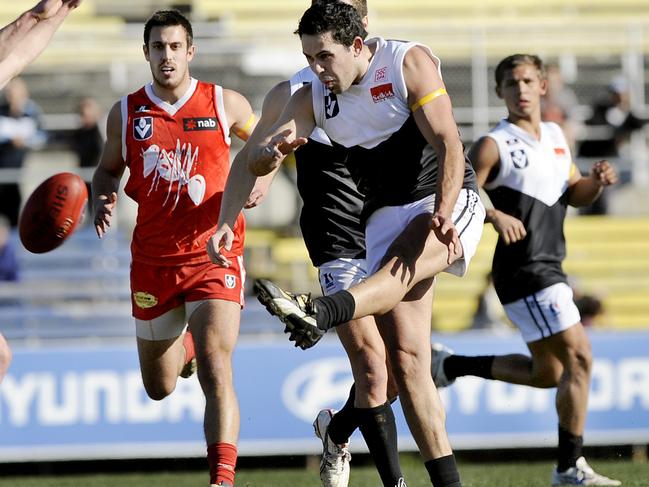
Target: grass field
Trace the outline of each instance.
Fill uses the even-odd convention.
[[[75,487],[79,486],[90,487],[150,487],[186,487],[207,486],[207,473],[193,471],[184,473],[168,472],[133,474],[112,474],[0,477],[0,487]],[[549,462],[509,463],[459,463],[464,487],[549,487],[551,467]],[[316,469],[248,469],[239,470],[236,487],[321,487]],[[649,487],[649,463],[633,463],[627,460],[599,460],[590,462],[598,471],[622,481],[624,487]],[[405,454],[402,458],[402,466],[409,487],[420,487],[430,486],[426,472],[415,456]],[[349,487],[375,487],[380,486],[379,478],[372,466],[353,467]]]

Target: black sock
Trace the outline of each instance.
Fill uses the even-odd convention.
[[[425,462],[425,466],[429,474],[433,487],[461,487],[460,479],[456,464],[454,455],[452,454],[447,456],[442,457]]]
[[[563,472],[569,468],[575,467],[577,459],[582,456],[583,436],[576,435],[563,428],[559,424],[558,431],[559,440],[558,445],[558,460],[557,471]]]
[[[444,373],[449,380],[453,380],[458,377],[469,375],[477,376],[487,379],[494,379],[491,370],[495,356],[473,356],[450,355],[443,361]]]
[[[399,463],[396,422],[390,402],[373,408],[356,408],[359,421],[359,426],[384,486],[391,487],[398,485],[399,480],[403,478]]]
[[[355,302],[353,296],[346,289],[327,296],[318,297],[313,300],[313,305],[316,312],[317,327],[325,331],[335,326],[349,322],[353,317],[355,310]]]
[[[355,397],[355,384],[352,384],[348,398],[345,404],[332,418],[327,429],[327,432],[331,440],[338,445],[348,443],[349,438],[358,426],[357,410],[354,405]]]

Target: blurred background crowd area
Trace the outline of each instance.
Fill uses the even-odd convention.
[[[53,337],[112,337],[132,335],[128,278],[130,233],[135,209],[122,193],[117,229],[100,242],[86,223],[63,247],[45,255],[31,255],[19,245],[15,227],[21,205],[36,185],[53,173],[71,170],[89,180],[102,148],[106,113],[115,101],[150,81],[150,70],[142,54],[142,23],[157,8],[174,7],[186,13],[194,23],[197,54],[190,69],[194,77],[242,92],[259,113],[264,95],[274,85],[305,65],[295,29],[308,0],[178,0],[172,3],[147,0],[84,0],[39,59],[0,94],[0,209],[0,297],[3,334],[9,338],[37,341]],[[649,112],[649,3],[645,0],[519,0],[515,2],[500,0],[437,2],[427,0],[369,0],[370,35],[421,41],[441,58],[443,76],[452,100],[462,139],[467,146],[506,114],[494,92],[493,70],[500,59],[517,51],[539,54],[548,65],[549,91],[543,106],[544,117],[562,125],[573,148],[573,158],[584,173],[596,161],[605,157],[614,163],[622,179],[618,187],[608,189],[596,206],[571,214],[566,224],[568,254],[565,269],[570,274],[585,324],[620,329],[649,327],[649,149],[647,144]],[[310,264],[297,227],[300,204],[294,185],[294,167],[284,167],[262,207],[248,212],[247,260],[248,284],[256,277],[271,277],[293,290],[319,292],[316,273]],[[431,322],[434,330],[457,331],[472,328],[510,331],[488,278],[496,235],[489,225],[466,278],[443,275],[439,279]],[[242,333],[270,333],[269,321],[251,296],[243,316]],[[0,2],[0,22],[6,24],[32,5],[30,1]]]

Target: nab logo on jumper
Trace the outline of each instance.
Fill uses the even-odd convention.
[[[393,98],[395,95],[392,83],[384,84],[377,86],[371,87],[370,90],[374,103],[378,103],[383,101],[389,98]]]
[[[218,131],[218,124],[216,118],[212,117],[201,117],[199,118],[183,118],[183,125],[184,131],[203,131],[207,130],[212,131]]]

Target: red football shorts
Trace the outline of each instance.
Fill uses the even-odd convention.
[[[205,263],[180,266],[158,266],[146,264],[139,262],[132,262],[130,275],[131,285],[132,312],[134,317],[141,320],[151,320],[188,302],[218,299],[235,302],[243,307],[244,301],[243,295],[244,291],[245,273],[243,265],[243,257],[231,258],[231,266],[227,268],[219,267],[211,263]]]

